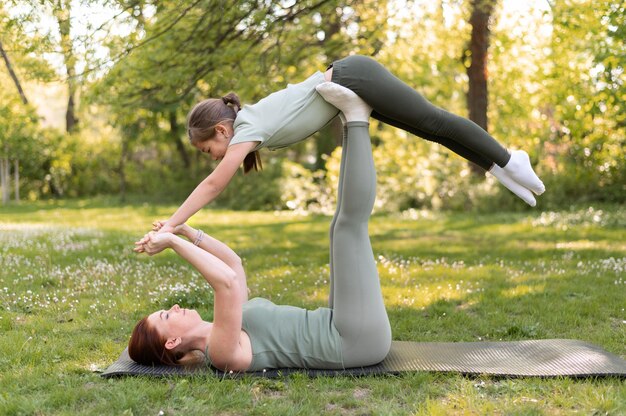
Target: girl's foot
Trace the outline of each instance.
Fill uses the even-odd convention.
[[[524,151],[520,150],[511,152],[511,157],[507,165],[502,168],[508,175],[511,178],[519,184],[535,193],[535,194],[540,195],[545,191],[545,187],[542,181],[537,176],[532,168],[528,154]]]
[[[533,195],[530,190],[524,187],[517,182],[509,176],[507,172],[502,168],[495,164],[489,171],[495,177],[507,188],[523,200],[530,206],[535,207],[536,205],[536,201]]]
[[[321,96],[328,102],[342,111],[347,122],[356,121],[369,121],[369,117],[373,109],[355,93],[351,90],[338,84],[331,82],[325,82],[316,86],[316,89]]]

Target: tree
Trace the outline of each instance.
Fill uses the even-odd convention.
[[[371,1],[354,1],[342,7],[337,7],[333,4],[322,8],[318,12],[320,25],[309,31],[301,30],[295,32],[316,33],[319,40],[318,45],[329,63],[346,56],[351,52],[374,56],[378,55],[384,44],[384,33],[388,25],[388,1],[380,1],[373,5]],[[316,142],[315,169],[325,169],[326,160],[332,153],[337,146],[341,144],[343,132],[343,128],[339,119],[335,119],[330,126],[319,133]],[[349,29],[351,25],[355,25],[358,29],[357,33],[351,34]]]
[[[20,177],[19,172],[21,159],[28,165],[35,157],[31,156],[36,145],[32,137],[37,132],[37,118],[30,106],[25,106],[17,94],[9,94],[3,91],[0,95],[0,100],[3,104],[0,108],[0,184],[2,188],[2,202],[7,203],[10,198],[10,191],[13,186],[15,200],[19,200],[20,196],[19,185]],[[0,86],[6,85],[6,81],[0,76]],[[11,168],[13,168],[14,180],[11,185]]]
[[[108,105],[124,139],[138,143],[142,139],[127,136],[125,123],[135,124],[134,114],[146,111],[155,116],[142,118],[147,122],[170,127],[165,135],[159,128],[145,127],[156,133],[149,139],[169,144],[175,149],[184,168],[189,170],[194,159],[189,156],[184,145],[183,116],[194,102],[212,96],[219,96],[235,89],[244,103],[255,101],[279,88],[284,88],[286,82],[296,82],[350,51],[372,54],[382,45],[385,15],[371,9],[372,1],[350,1],[340,7],[339,2],[327,0],[311,0],[293,3],[244,1],[237,2],[236,6],[213,0],[201,0],[186,4],[183,9],[178,2],[160,2],[154,16],[146,19],[143,12],[137,12],[137,31],[124,38],[110,38],[111,55],[121,57],[102,80],[92,86],[90,96],[92,101]],[[336,145],[336,139],[326,132],[329,144],[321,153],[330,153]],[[122,147],[130,152],[134,144],[127,143]],[[120,2],[120,7],[129,8],[128,2]],[[140,9],[141,2],[135,2],[133,6]]]
[[[46,79],[50,73],[49,69],[42,59],[32,57],[46,44],[39,36],[33,35],[24,36],[24,26],[29,20],[28,16],[10,16],[3,4],[0,4],[0,52],[7,72],[16,90],[6,88],[1,97],[2,107],[0,111],[0,184],[2,188],[2,203],[8,203],[10,196],[10,175],[12,166],[14,178],[14,195],[16,200],[20,200],[20,160],[30,157],[28,150],[31,143],[29,135],[34,131],[37,120],[33,110],[30,106],[22,85],[21,74],[26,74],[26,80],[39,79]],[[4,89],[10,82],[0,75],[0,86]],[[15,91],[14,95],[8,91]],[[19,95],[19,100],[14,99]]]
[[[73,40],[71,34],[72,11],[71,6],[71,0],[51,0],[52,13],[57,22],[60,36],[59,44],[64,63],[68,95],[68,102],[66,112],[66,131],[69,133],[75,132],[78,127],[78,120],[76,116],[76,100],[78,84],[78,80],[76,72],[76,63],[77,59],[74,50]]]
[[[471,14],[469,21],[472,27],[471,36],[468,49],[466,53],[469,54],[470,63],[466,67],[469,80],[469,85],[467,95],[467,104],[469,112],[469,119],[473,121],[488,132],[488,121],[487,117],[488,97],[487,81],[488,77],[487,64],[488,53],[490,37],[490,28],[489,26],[497,0],[471,0]],[[470,162],[470,167],[475,174],[484,175],[483,170]]]
[[[78,126],[77,109],[77,98],[79,86],[79,76],[76,72],[78,57],[74,47],[75,40],[72,31],[72,24],[74,17],[72,13],[72,0],[23,0],[17,10],[20,10],[19,14],[11,20],[13,24],[17,24],[17,29],[21,34],[28,33],[33,40],[32,44],[25,50],[32,55],[35,51],[39,53],[39,60],[42,53],[55,54],[61,54],[64,73],[62,77],[67,86],[68,98],[66,110],[66,129],[68,133],[75,132]],[[47,22],[51,17],[56,24],[56,31],[46,26]],[[48,73],[43,78],[49,79],[52,77],[48,68]]]
[[[623,98],[626,91],[624,76],[626,64],[626,45],[624,31],[626,6],[619,2],[600,2],[564,0],[553,3],[551,10],[553,31],[549,48],[549,65],[544,69],[545,79],[543,116],[550,122],[549,134],[544,143],[545,154],[550,160],[550,170],[560,182],[555,191],[561,200],[583,199],[623,202],[626,194],[626,166],[623,162],[626,157],[626,124],[624,116]]]
[[[10,161],[8,157],[8,145],[6,142],[4,148],[5,157],[0,158],[0,182],[2,189],[2,201],[5,205],[10,200],[9,189],[10,167]],[[2,56],[8,71],[17,89],[21,99],[24,105],[28,105],[28,101],[17,76],[14,71],[9,58],[0,39],[0,53]],[[15,194],[15,200],[19,202],[19,161],[16,157],[14,160]]]
[[[28,105],[28,101],[20,82],[11,64],[9,57],[4,48],[1,39],[0,41],[0,53],[5,63],[7,69],[16,87],[22,101],[26,105]]]

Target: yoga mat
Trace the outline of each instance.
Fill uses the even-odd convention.
[[[340,370],[286,369],[269,369],[265,371],[245,373],[224,373],[211,367],[203,366],[192,368],[165,366],[146,366],[138,364],[131,360],[126,349],[115,363],[100,375],[105,378],[128,375],[138,375],[162,377],[167,376],[183,376],[197,374],[213,374],[218,377],[240,377],[246,375],[273,378],[296,372],[304,373],[312,377],[321,376],[339,376],[343,375],[356,376],[377,375],[421,371],[452,372],[464,374],[482,374],[502,376],[575,377],[604,376],[626,377],[626,361],[614,354],[610,353],[595,345],[575,340],[554,339],[501,342],[416,342],[394,341],[389,354],[383,362],[373,366]]]

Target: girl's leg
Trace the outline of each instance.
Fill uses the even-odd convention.
[[[372,117],[387,124],[404,130],[417,136],[442,145],[469,161],[474,163],[487,171],[493,167],[494,163],[483,156],[475,152],[463,145],[447,137],[435,136],[412,126],[399,122],[398,121],[384,116],[374,111]]]
[[[484,130],[470,120],[453,114],[434,106],[409,86],[394,76],[381,65],[372,59],[364,56],[351,56],[333,63],[332,81],[352,90],[374,109],[372,116],[390,124],[397,126],[426,139],[436,141],[487,170],[491,169],[494,163],[501,168],[490,172],[516,194],[524,193],[522,188],[519,193],[505,184],[510,180],[538,194],[545,192],[544,185],[534,172],[527,154],[522,151],[516,151],[511,154]],[[531,195],[519,196],[533,206],[534,199]]]
[[[372,110],[372,108],[359,97],[354,91],[333,82],[324,82],[315,87],[325,100],[332,104],[342,111],[347,120],[367,120]],[[530,190],[520,184],[510,176],[506,170],[511,166],[519,166],[516,158],[517,154],[513,153],[510,161],[504,169],[494,164],[489,172],[495,176],[501,183],[531,206],[535,207],[536,201]],[[534,176],[534,174],[526,155],[526,166]],[[401,127],[401,123],[393,122],[394,125]],[[525,172],[525,170],[516,168],[517,171]],[[331,229],[331,238],[332,236],[332,227]]]
[[[338,209],[334,222],[332,249],[333,289],[334,302],[333,313],[334,324],[342,338],[344,366],[350,367],[371,365],[382,361],[388,353],[391,343],[391,331],[382,296],[378,274],[368,233],[368,221],[375,200],[376,180],[368,127],[369,123],[362,121],[347,122],[348,135],[343,140],[342,165]]]
[[[507,150],[484,130],[468,119],[455,115],[433,105],[415,90],[397,78],[376,61],[368,57],[355,55],[341,60],[334,63],[333,68],[332,81],[350,89],[374,108],[373,116],[381,115],[388,122],[392,120],[413,129],[412,133],[424,132],[428,135],[427,139],[439,142],[446,142],[446,138],[457,143],[463,147],[491,162],[503,167],[508,163],[510,156]],[[474,161],[480,165],[485,165],[480,161]]]
[[[378,120],[416,135],[431,141],[439,143],[466,159],[473,162],[487,171],[495,164],[462,145],[450,139],[443,137],[437,137],[409,125],[399,122],[396,120],[386,117],[381,114],[374,112],[371,116]],[[325,82],[332,82],[333,65],[331,64],[324,74]]]

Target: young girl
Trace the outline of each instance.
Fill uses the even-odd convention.
[[[260,167],[258,150],[264,147],[274,150],[304,140],[324,126],[335,117],[341,107],[348,122],[365,114],[424,138],[441,144],[493,174],[501,183],[531,206],[536,204],[533,192],[539,196],[546,188],[533,171],[527,154],[522,151],[509,152],[484,130],[471,121],[437,108],[371,58],[356,55],[334,62],[324,74],[318,71],[303,82],[272,94],[253,105],[242,108],[237,95],[231,93],[219,99],[208,99],[197,104],[188,115],[188,134],[192,145],[220,162],[214,171],[201,182],[164,226],[162,232],[170,232],[178,225],[186,222],[190,217],[220,194],[243,163],[244,173]],[[356,94],[363,100],[353,100]]]
[[[368,221],[375,199],[376,180],[367,120],[347,122],[347,134],[344,138],[337,209],[331,228],[331,283],[330,308],[321,308],[311,311],[289,305],[277,305],[266,299],[255,298],[248,301],[246,277],[241,260],[228,246],[186,225],[179,226],[173,231],[186,237],[189,242],[171,233],[149,233],[136,243],[136,251],[152,255],[171,248],[200,272],[214,290],[214,322],[204,321],[198,312],[175,305],[171,309],[157,311],[139,321],[130,338],[128,350],[132,360],[145,365],[159,364],[174,365],[191,362],[198,351],[215,367],[224,371],[256,371],[273,368],[300,368],[339,369],[372,365],[382,361],[388,353],[391,345],[391,328],[385,308],[373,253],[368,234]],[[162,223],[156,223],[155,230],[161,228]]]

